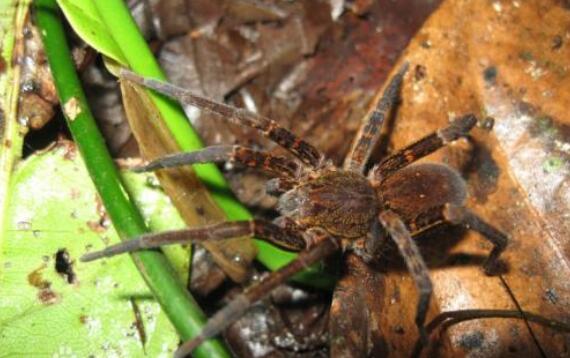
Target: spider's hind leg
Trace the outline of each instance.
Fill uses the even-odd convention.
[[[506,235],[491,225],[486,222],[477,215],[466,208],[462,206],[450,204],[447,204],[444,209],[443,213],[446,220],[453,224],[457,224],[462,225],[466,228],[479,232],[482,236],[493,244],[493,248],[486,261],[483,266],[486,274],[491,275],[495,273],[498,266],[499,257],[506,248],[508,243],[508,239]]]
[[[397,214],[389,210],[379,213],[379,219],[382,225],[387,231],[392,240],[396,243],[399,251],[403,258],[408,269],[414,280],[419,292],[419,298],[418,302],[415,322],[419,331],[421,342],[426,343],[428,338],[425,326],[425,322],[433,289],[427,266],[424,261],[418,248],[412,238],[410,233],[402,220]]]
[[[251,305],[265,297],[275,288],[284,282],[298,272],[331,255],[339,249],[340,245],[339,240],[319,230],[307,234],[312,236],[309,240],[315,242],[314,246],[300,253],[295,260],[276,271],[264,277],[255,284],[236,296],[223,308],[211,317],[198,335],[182,345],[175,354],[175,358],[180,358],[188,356],[195,348],[209,338],[216,335],[222,331],[228,326],[243,315]]]

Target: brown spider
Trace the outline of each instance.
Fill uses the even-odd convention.
[[[216,335],[246,312],[249,306],[268,295],[272,290],[296,273],[339,250],[352,250],[367,260],[375,256],[382,245],[389,237],[394,241],[416,283],[419,293],[416,322],[422,341],[427,339],[424,323],[432,291],[432,285],[426,265],[413,239],[429,228],[445,223],[458,224],[477,231],[494,245],[485,265],[486,273],[491,273],[507,243],[507,237],[463,206],[466,196],[466,183],[456,171],[442,164],[429,163],[409,165],[468,133],[476,123],[475,115],[467,115],[457,119],[447,127],[437,131],[387,157],[366,173],[366,164],[379,137],[383,122],[396,102],[403,79],[408,67],[407,62],[391,79],[379,101],[367,116],[358,133],[342,168],[336,167],[314,147],[270,119],[195,95],[184,89],[124,71],[122,77],[176,98],[181,102],[216,113],[232,122],[254,128],[296,156],[295,160],[240,146],[213,146],[193,152],[170,155],[152,162],[137,170],[145,171],[190,164],[212,162],[233,162],[259,169],[275,177],[268,184],[268,191],[280,195],[277,209],[281,215],[275,222],[260,220],[225,222],[208,226],[146,235],[82,256],[84,261],[176,243],[221,240],[236,237],[253,236],[289,250],[300,252],[295,260],[246,289],[210,319],[199,335],[181,346],[175,356],[184,357],[205,340]]]

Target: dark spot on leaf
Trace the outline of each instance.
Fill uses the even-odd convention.
[[[484,70],[483,74],[485,82],[489,84],[494,84],[496,83],[496,79],[498,72],[497,68],[494,66],[489,66]]]
[[[29,284],[39,289],[42,289],[49,288],[51,284],[49,281],[43,279],[42,275],[42,271],[46,268],[45,264],[28,274],[28,280]]]
[[[552,41],[552,48],[553,50],[557,50],[561,48],[563,44],[563,40],[562,36],[558,35],[555,35]]]
[[[556,304],[558,301],[558,295],[555,289],[553,288],[549,288],[545,290],[544,298],[548,301],[553,304]]]
[[[55,257],[55,270],[66,279],[69,284],[72,284],[76,282],[76,276],[73,270],[73,265],[68,251],[64,248],[65,249],[60,249],[56,252]]]
[[[58,298],[57,294],[52,290],[48,288],[47,289],[43,289],[39,291],[38,296],[39,299],[43,304],[48,305],[54,304],[57,302]]]
[[[480,144],[475,147],[472,160],[466,170],[469,176],[470,188],[473,198],[479,202],[482,203],[486,202],[488,196],[496,191],[497,183],[500,173],[500,169],[498,165],[492,157],[491,150],[482,144]]]
[[[543,168],[544,172],[549,173],[555,173],[559,171],[564,165],[565,163],[564,159],[561,158],[556,156],[553,156],[549,158],[543,163]]]
[[[423,79],[427,76],[427,68],[424,66],[419,64],[415,66],[414,76],[414,80],[419,81]]]
[[[130,297],[130,300],[134,315],[135,320],[133,323],[133,325],[136,329],[138,333],[143,349],[145,348],[147,340],[147,337],[144,324],[140,310],[138,305],[134,298],[135,297]]]
[[[519,53],[519,58],[526,61],[530,61],[533,60],[533,56],[531,52],[529,51],[521,51],[523,52]]]
[[[495,123],[495,119],[492,117],[487,117],[480,121],[479,126],[481,128],[485,130],[490,131],[493,129]]]
[[[36,81],[30,80],[28,80],[21,84],[20,88],[21,92],[25,93],[29,93],[36,92],[39,90],[39,85]]]
[[[467,350],[473,350],[482,347],[482,346],[484,342],[484,336],[482,332],[478,331],[473,332],[462,335],[459,341],[459,345],[463,348]]]
[[[42,278],[42,271],[46,268],[46,264],[42,264],[39,268],[31,272],[28,276],[28,280],[29,284],[39,289],[38,295],[38,299],[44,304],[48,305],[56,303],[58,297],[56,293],[51,289],[51,282],[50,282]]]

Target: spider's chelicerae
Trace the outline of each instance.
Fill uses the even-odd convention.
[[[413,239],[427,229],[445,223],[460,225],[479,232],[494,245],[485,265],[486,272],[491,273],[507,243],[507,237],[463,206],[466,195],[466,184],[457,172],[446,165],[432,163],[412,164],[417,160],[468,134],[477,122],[473,115],[466,115],[455,120],[451,124],[388,156],[366,172],[366,164],[379,137],[383,123],[396,102],[408,64],[404,64],[400,70],[393,76],[380,99],[368,114],[357,135],[342,168],[335,166],[313,146],[271,120],[249,112],[209,100],[172,85],[140,77],[124,70],[122,77],[176,98],[182,102],[216,113],[234,123],[254,128],[295,156],[296,160],[241,146],[212,146],[195,152],[174,154],[154,161],[139,169],[145,171],[190,164],[212,162],[233,162],[261,170],[274,177],[268,184],[268,191],[280,195],[277,209],[281,216],[273,222],[258,220],[227,222],[196,228],[147,235],[82,256],[83,261],[175,243],[221,240],[236,237],[253,236],[289,250],[299,252],[295,260],[246,289],[212,317],[198,336],[182,345],[177,354],[183,357],[205,340],[217,334],[246,312],[247,308],[264,297],[294,274],[339,250],[352,250],[367,260],[374,257],[382,243],[389,239],[394,241],[416,283],[419,293],[416,322],[421,338],[426,338],[425,321],[432,290],[428,269]]]

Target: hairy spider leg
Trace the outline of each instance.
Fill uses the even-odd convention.
[[[404,76],[408,69],[409,65],[406,61],[402,66],[398,72],[392,77],[376,106],[369,115],[367,120],[361,126],[355,138],[351,151],[347,156],[344,165],[346,170],[362,173],[374,147],[380,136],[381,130],[386,117],[394,106],[397,100]]]
[[[323,232],[318,234],[318,238],[313,238],[315,245],[305,251],[300,252],[295,260],[278,270],[264,277],[257,283],[249,287],[211,317],[203,328],[199,335],[186,342],[179,348],[175,354],[175,358],[182,358],[187,356],[199,345],[209,338],[215,336],[243,315],[251,305],[265,297],[275,288],[284,282],[293,275],[336,252],[340,248],[340,244],[337,239]]]
[[[292,251],[299,251],[306,248],[306,242],[301,233],[296,232],[295,228],[288,227],[284,228],[278,226],[268,221],[257,219],[252,220],[229,222],[224,222],[201,227],[155,233],[143,235],[138,238],[122,242],[108,247],[102,250],[85,254],[79,260],[86,262],[91,261],[105,257],[109,257],[128,252],[138,251],[162,246],[171,244],[222,240],[227,239],[246,236],[255,236],[259,239],[269,242],[284,249]]]
[[[450,223],[463,225],[465,228],[476,231],[493,244],[493,248],[486,261],[483,266],[486,274],[491,275],[496,271],[499,257],[506,248],[508,243],[508,238],[503,233],[487,223],[477,215],[469,210],[469,209],[462,206],[447,204],[444,209],[444,216]]]
[[[419,292],[419,297],[415,321],[419,331],[421,341],[426,343],[428,337],[424,326],[432,292],[432,284],[427,266],[424,261],[419,250],[406,226],[397,214],[389,210],[379,213],[379,218],[380,222],[386,230],[391,238],[396,244],[414,281]]]
[[[276,156],[269,153],[237,145],[233,146],[229,145],[223,145],[221,146],[212,146],[196,151],[171,154],[152,161],[146,165],[134,168],[133,171],[138,172],[150,171],[167,168],[199,163],[211,163],[209,162],[221,163],[228,162],[241,164],[254,169],[259,169],[266,173],[286,179],[295,179],[298,175],[300,169],[298,163],[281,156]]]
[[[207,98],[193,94],[189,90],[164,82],[153,79],[145,78],[123,68],[121,71],[121,77],[154,90],[158,92],[177,99],[180,103],[197,107],[219,115],[223,118],[236,124],[251,127],[256,129],[264,135],[290,152],[297,157],[304,163],[314,167],[319,167],[323,160],[323,155],[313,146],[300,138],[271,119],[256,114],[249,111],[213,101]]]
[[[397,171],[414,162],[432,153],[453,141],[468,134],[471,129],[475,126],[477,119],[474,115],[469,114],[455,120],[447,127],[439,130],[413,143],[389,156],[382,161],[371,170],[371,177],[374,182],[379,182],[386,178]]]
[[[408,231],[407,226],[414,230],[414,236],[430,226],[445,221],[455,225],[459,224],[482,234],[484,238],[491,242],[494,246],[484,266],[486,274],[492,274],[497,265],[498,258],[507,246],[508,241],[505,235],[484,221],[465,207],[452,204],[447,204],[439,207],[434,207],[417,215],[413,222],[405,224],[398,215],[390,210],[383,211],[379,215],[380,222],[395,242],[416,284],[420,295],[417,307],[416,324],[419,330],[421,343],[426,343],[429,331],[424,325],[432,291],[432,285],[427,267],[419,251],[412,238],[412,234]]]

